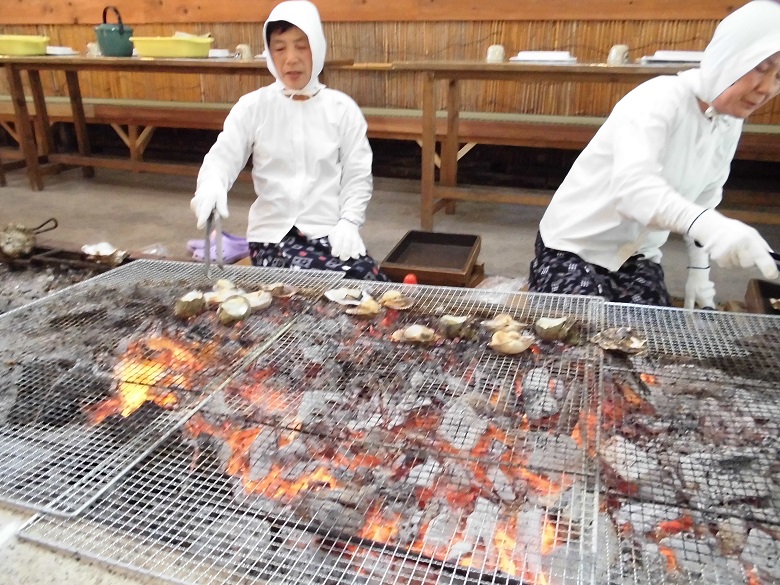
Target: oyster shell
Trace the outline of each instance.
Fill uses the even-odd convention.
[[[379,298],[379,304],[390,309],[401,310],[406,310],[412,307],[414,303],[413,299],[396,290],[388,290]]]
[[[513,355],[521,353],[525,351],[531,347],[535,341],[534,336],[522,335],[517,331],[507,330],[499,330],[494,333],[488,346],[498,353],[509,355]]]
[[[176,301],[174,308],[174,313],[177,317],[188,318],[195,316],[203,312],[206,307],[206,302],[203,293],[200,291],[195,290],[186,294]]]
[[[252,310],[249,300],[245,296],[239,295],[235,295],[223,301],[217,310],[217,316],[222,324],[229,325],[242,320],[249,316]]]
[[[526,327],[526,324],[516,321],[511,315],[502,313],[494,316],[493,318],[482,322],[482,326],[492,333],[503,330],[508,331],[520,331]]]
[[[203,295],[207,305],[218,305],[233,296],[245,294],[244,290],[236,287],[234,283],[226,279],[219,279],[214,285],[212,291],[205,292]]]
[[[422,325],[416,324],[412,324],[403,329],[396,330],[391,336],[391,340],[397,342],[422,343],[430,343],[434,341],[436,337],[434,330]]]
[[[643,334],[630,327],[623,326],[606,329],[593,336],[590,341],[597,344],[604,349],[610,351],[618,351],[629,354],[640,353],[646,349],[647,339]]]

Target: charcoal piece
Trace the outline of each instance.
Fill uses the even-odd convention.
[[[742,553],[742,560],[756,567],[760,575],[764,574],[769,578],[774,582],[780,579],[780,543],[769,534],[754,527],[748,534],[746,546]],[[766,582],[771,582],[768,578]]]
[[[357,535],[364,524],[365,520],[364,515],[335,501],[331,501],[316,494],[306,494],[296,511],[299,516],[317,528],[317,532],[331,536],[342,535]]]
[[[22,363],[15,380],[15,395],[13,405],[8,409],[7,422],[14,425],[27,425],[52,422],[56,423],[59,419],[58,411],[68,403],[68,397],[61,394],[61,389],[55,389],[54,384],[65,372],[73,366],[73,362],[65,359],[54,358],[50,359],[35,359]],[[11,389],[6,395],[6,401],[10,400],[14,393]],[[0,403],[0,414],[2,414],[2,403]]]
[[[100,428],[114,437],[120,442],[124,442],[133,439],[138,435],[139,429],[148,432],[156,425],[157,421],[160,417],[165,415],[166,410],[152,402],[147,401],[139,408],[128,416],[123,416],[118,413],[110,415],[103,420],[100,424]]]
[[[695,453],[681,457],[679,461],[679,473],[684,483],[684,487],[693,502],[701,506],[749,499],[762,498],[770,495],[770,486],[767,474],[769,463],[766,457],[756,450],[728,448],[720,453]]]

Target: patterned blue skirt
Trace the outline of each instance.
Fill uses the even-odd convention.
[[[530,263],[529,290],[535,292],[600,296],[611,302],[631,303],[664,306],[671,306],[671,299],[664,281],[664,273],[661,265],[640,255],[632,256],[615,272],[587,262],[574,253],[547,248],[539,233],[535,245],[535,259]]]

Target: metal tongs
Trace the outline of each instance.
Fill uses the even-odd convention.
[[[208,219],[206,224],[205,245],[204,249],[205,273],[207,278],[211,277],[210,269],[211,267],[211,239],[212,229],[214,232],[216,251],[216,263],[220,270],[224,270],[222,242],[222,234],[221,217],[219,213],[214,209]]]

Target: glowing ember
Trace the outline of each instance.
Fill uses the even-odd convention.
[[[192,389],[189,379],[185,374],[201,370],[203,366],[198,358],[197,354],[180,343],[163,337],[156,336],[130,345],[126,354],[114,368],[116,384],[115,395],[89,409],[88,413],[93,423],[98,424],[110,416],[116,414],[126,418],[133,414],[147,402],[151,402],[165,409],[173,409],[179,404],[179,400],[173,390],[188,391]]]

